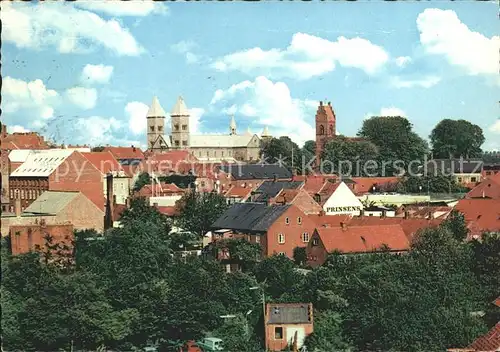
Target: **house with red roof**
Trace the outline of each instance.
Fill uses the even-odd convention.
[[[270,199],[269,204],[292,204],[296,206],[300,209],[306,214],[319,214],[323,210],[322,206],[315,201],[302,187],[298,189],[282,189],[275,197]]]
[[[315,229],[306,248],[307,260],[308,265],[314,267],[322,265],[326,260],[329,254],[333,252],[339,252],[345,254],[357,254],[374,253],[381,250],[389,251],[395,253],[407,252],[411,244],[400,224],[388,225],[364,226],[353,226],[343,223],[341,227],[319,228]]]
[[[458,202],[454,209],[465,215],[465,220],[470,231],[470,239],[474,238],[478,238],[485,232],[500,232],[500,199],[476,198],[478,199],[463,199]]]
[[[110,151],[105,151],[101,152],[96,152],[82,153],[83,156],[96,168],[101,172],[103,183],[103,188],[104,196],[107,197],[107,182],[106,178],[108,174],[113,174],[113,192],[114,200],[111,200],[116,204],[126,204],[126,201],[130,194],[131,188],[131,178],[128,174],[124,172],[122,167]]]
[[[353,216],[360,215],[363,209],[363,205],[350,188],[342,181],[335,183],[327,181],[320,191],[314,196],[314,200],[321,205],[326,215],[352,214]]]
[[[485,179],[471,190],[467,193],[466,198],[481,198],[500,199],[500,174],[496,174]]]
[[[253,187],[246,187],[230,186],[230,187],[223,195],[226,199],[228,204],[232,204],[240,202],[244,202],[248,200],[251,196],[254,189]]]

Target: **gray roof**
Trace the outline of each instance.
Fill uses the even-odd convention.
[[[481,173],[483,166],[483,161],[478,159],[473,160],[455,159],[434,159],[429,161],[423,169],[424,175],[427,171],[427,173],[434,173],[435,170],[446,175],[454,174],[469,173]]]
[[[62,210],[74,199],[81,193],[79,192],[67,192],[49,191],[45,191],[29,206],[24,210],[24,213],[39,214],[58,214]]]
[[[262,203],[255,203],[250,202],[246,203],[238,203],[234,204],[211,225],[212,230],[219,229],[228,229],[241,231],[264,232],[291,206],[289,205],[274,205],[268,206]]]
[[[308,308],[308,304],[285,305],[279,304],[269,304],[269,317],[268,324],[289,324],[306,323],[310,323],[309,319]]]
[[[255,190],[256,196],[253,200],[255,202],[266,202],[270,198],[274,197],[283,189],[295,189],[299,188],[303,185],[303,181],[265,181]]]
[[[233,179],[237,180],[254,179],[272,179],[275,177],[279,179],[288,179],[292,177],[292,174],[286,167],[278,165],[270,164],[248,164],[246,165],[238,164],[236,165],[225,165],[221,166],[221,170],[232,175]]]

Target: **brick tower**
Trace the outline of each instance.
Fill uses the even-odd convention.
[[[326,143],[334,138],[336,134],[336,117],[330,101],[325,106],[320,100],[315,119],[316,129],[316,165],[320,166],[319,165],[321,154],[323,150]]]

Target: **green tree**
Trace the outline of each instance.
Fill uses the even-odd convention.
[[[461,241],[465,240],[469,234],[469,230],[466,223],[464,215],[456,210],[453,210],[448,216],[446,220],[441,224],[442,227],[450,232],[456,240]]]
[[[460,158],[458,157],[469,158],[480,157],[482,154],[481,146],[485,140],[482,129],[477,125],[471,123],[465,120],[458,120],[444,119],[439,122],[431,132],[430,139],[434,158]]]
[[[342,321],[340,314],[330,310],[319,312],[315,312],[314,323],[314,332],[306,338],[305,343],[309,351],[314,352],[348,351],[351,349],[350,343],[346,342],[346,338],[343,336]]]
[[[137,192],[141,190],[144,186],[151,183],[151,179],[150,175],[146,172],[140,173],[137,179],[134,184],[133,191],[133,192]]]
[[[388,117],[383,116],[379,117],[372,117],[364,121],[362,127],[358,133],[358,135],[371,142],[378,147],[380,157],[379,158],[382,167],[384,162],[383,176],[388,176],[394,173],[399,173],[403,170],[408,170],[411,161],[419,161],[423,160],[428,151],[427,143],[413,131],[413,127],[409,120],[403,117]]]
[[[191,191],[186,193],[180,201],[180,215],[177,219],[176,225],[184,230],[189,231],[201,237],[208,231],[213,223],[227,210],[228,206],[224,197],[221,195],[214,192],[210,192],[204,193]]]
[[[309,140],[305,142],[303,147],[302,148],[302,155],[306,164],[315,157],[316,149],[316,142],[313,140]]]
[[[295,264],[300,266],[301,265],[305,265],[305,264],[307,260],[306,248],[304,247],[295,247],[293,252],[293,256]]]
[[[373,143],[366,141],[358,141],[349,139],[343,136],[338,136],[326,144],[322,157],[322,161],[329,161],[323,165],[325,165],[323,172],[332,173],[334,172],[342,175],[365,176],[370,175],[372,176],[380,173],[379,167],[374,170],[369,168],[367,162],[371,160],[377,161],[379,156],[378,149]]]
[[[267,163],[282,163],[284,167],[300,169],[302,164],[302,151],[300,147],[295,143],[287,136],[283,136],[278,138],[273,138],[264,145],[261,151],[261,154],[265,159]]]
[[[405,192],[410,193],[465,193],[468,189],[460,184],[450,175],[428,175],[424,176],[406,176],[401,178],[399,187]]]

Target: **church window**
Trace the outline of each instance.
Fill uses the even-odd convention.
[[[182,130],[185,130],[183,131],[187,130],[187,125],[182,125]]]
[[[154,132],[154,126],[150,126],[151,133],[152,132]]]
[[[163,126],[158,126],[158,131],[162,132],[161,131],[163,130]]]
[[[179,142],[177,139],[175,142],[176,147],[177,146],[179,146]]]
[[[209,157],[209,151],[206,152],[207,157]]]
[[[214,151],[214,157],[218,156],[216,155],[216,151]]]
[[[333,129],[333,125],[331,125],[330,128],[330,135],[334,135],[335,134]]]
[[[174,130],[177,131],[179,130],[179,125],[177,124],[174,125]]]
[[[320,135],[324,135],[325,133],[325,129],[323,125],[320,125],[319,128],[319,133]]]
[[[187,141],[185,140],[183,140],[182,143],[183,146],[187,146]]]

